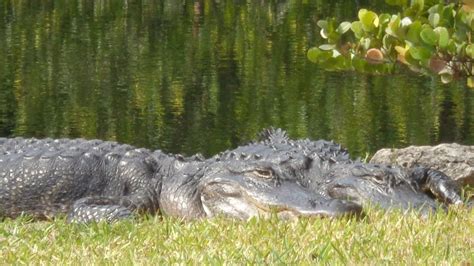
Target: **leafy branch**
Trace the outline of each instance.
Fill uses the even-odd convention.
[[[449,83],[454,79],[465,78],[469,88],[474,88],[474,0],[457,1],[452,3],[439,2],[426,5],[424,0],[411,0],[409,5],[407,0],[385,0],[388,4],[398,6],[401,11],[396,14],[378,13],[365,9],[358,10],[358,20],[350,22],[346,21],[340,23],[332,18],[318,21],[317,25],[321,28],[320,33],[321,37],[325,39],[326,43],[308,50],[308,58],[313,62],[318,63],[329,70],[353,70],[361,72],[387,74],[396,71],[395,66],[400,64],[408,66],[411,70],[425,74],[433,73],[439,75],[443,83]]]

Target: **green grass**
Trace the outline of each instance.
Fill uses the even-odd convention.
[[[458,209],[446,213],[440,212],[424,219],[413,213],[404,214],[371,209],[366,217],[361,220],[347,218],[339,219],[301,219],[297,221],[283,221],[273,218],[266,220],[256,218],[246,222],[220,218],[186,222],[171,218],[152,217],[139,220],[129,220],[110,225],[103,223],[87,225],[67,224],[62,218],[52,221],[32,222],[25,218],[0,222],[0,257],[4,263],[27,264],[82,264],[86,263],[103,264],[116,264],[187,263],[206,263],[210,264],[226,262],[245,263],[275,263],[286,264],[290,263],[307,264],[321,263],[354,264],[458,264],[470,265],[474,264],[474,210]]]

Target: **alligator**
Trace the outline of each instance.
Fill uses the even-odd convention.
[[[439,206],[462,203],[457,184],[444,174],[435,170],[420,167],[407,170],[386,165],[366,164],[351,159],[346,149],[333,142],[322,140],[292,140],[282,129],[267,129],[262,132],[258,140],[206,159],[199,154],[188,157],[135,147],[110,141],[77,139],[48,139],[0,138],[0,217],[15,217],[27,215],[37,219],[50,219],[62,215],[67,217],[67,221],[85,223],[97,221],[112,222],[142,214],[161,214],[188,219],[211,217],[218,215],[243,219],[258,216],[276,215],[283,219],[291,219],[302,216],[319,217],[362,216],[364,204],[374,203],[386,208],[402,208],[433,209]]]

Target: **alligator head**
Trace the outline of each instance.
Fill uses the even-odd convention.
[[[324,198],[314,193],[301,182],[293,167],[300,166],[296,161],[282,161],[265,159],[250,163],[243,161],[233,161],[232,164],[227,163],[218,163],[220,167],[214,168],[207,173],[198,186],[202,207],[206,216],[213,216],[217,214],[247,219],[253,216],[267,216],[273,213],[282,218],[293,218],[301,216],[311,216],[334,217],[345,215],[361,214],[361,206],[345,200]]]
[[[459,188],[455,181],[450,178],[443,173],[432,169],[420,167],[408,169],[386,165],[354,163],[349,165],[337,165],[327,172],[324,178],[326,181],[320,188],[333,198],[346,199],[357,203],[361,205],[374,205],[386,209],[413,209],[418,210],[424,215],[428,214],[440,207],[445,209],[446,205],[455,204],[462,204],[459,194]]]
[[[247,219],[254,216],[267,216],[275,214],[282,218],[293,218],[301,216],[336,217],[346,215],[360,215],[362,210],[361,206],[353,202],[321,196],[310,189],[309,184],[305,178],[305,173],[311,170],[313,159],[297,145],[291,149],[275,146],[276,138],[286,139],[286,134],[280,130],[275,130],[272,134],[264,135],[261,141],[254,142],[220,154],[201,163],[190,163],[186,165],[172,177],[163,180],[160,203],[161,210],[168,215],[191,218],[198,217],[207,217],[222,215],[236,218]]]

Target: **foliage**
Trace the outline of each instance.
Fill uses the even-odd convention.
[[[326,68],[332,70],[353,70],[372,73],[394,73],[396,65],[400,62],[414,71],[424,73],[434,73],[439,75],[443,83],[448,83],[457,78],[465,78],[469,87],[474,88],[474,45],[473,41],[474,33],[474,1],[469,1],[446,4],[442,1],[429,4],[422,0],[412,0],[408,6],[408,0],[385,0],[389,4],[400,7],[402,11],[398,14],[378,13],[365,9],[360,9],[358,13],[358,20],[351,22],[346,21],[339,23],[334,19],[320,20],[317,24],[321,28],[320,35],[327,40],[326,44],[309,49],[307,55],[310,60],[321,64]]]
[[[464,209],[452,210],[448,213],[440,212],[426,219],[422,219],[415,213],[387,212],[369,209],[368,216],[361,220],[351,219],[302,219],[298,221],[281,221],[274,217],[268,220],[253,219],[247,222],[218,218],[187,222],[175,219],[158,217],[136,221],[125,221],[111,225],[106,224],[76,225],[66,224],[63,219],[41,222],[31,222],[26,219],[6,220],[0,223],[0,256],[4,264],[78,264],[107,265],[121,264],[132,265],[167,264],[318,264],[391,264],[402,265],[425,264],[468,265],[474,261],[474,243],[472,222],[474,218],[474,211]]]

